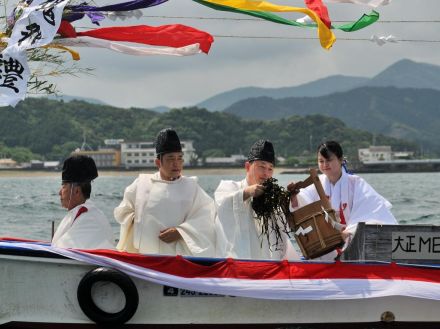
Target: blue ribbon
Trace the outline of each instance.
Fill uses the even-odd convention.
[[[87,5],[86,3],[80,5],[66,6],[63,15],[63,20],[71,22],[78,20],[83,18],[85,14],[91,19],[92,23],[99,25],[99,22],[103,20],[106,16],[100,12],[107,11],[112,11],[116,12],[123,11],[129,11],[146,8],[162,4],[169,0],[135,0],[117,4],[109,5],[100,7]]]

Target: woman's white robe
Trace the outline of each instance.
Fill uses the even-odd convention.
[[[266,236],[262,235],[262,227],[259,221],[254,217],[256,216],[251,205],[252,197],[243,202],[243,191],[248,185],[246,179],[239,182],[227,180],[222,180],[215,192],[215,199],[217,210],[217,214],[215,222],[216,234],[216,253],[217,257],[227,257],[243,259],[274,259],[278,260],[283,259],[299,259],[299,256],[291,243],[287,234],[282,232],[282,240],[278,247],[279,250],[275,250],[276,237],[273,231],[270,235],[270,246]]]
[[[319,178],[327,196],[329,197],[333,209],[338,212],[342,211],[348,230],[360,222],[387,224],[398,224],[390,210],[392,206],[391,203],[379,194],[360,176],[348,174],[342,169],[342,175],[335,185],[332,184],[326,175],[320,175]],[[313,184],[301,190],[298,196],[299,207],[319,200],[318,194]]]
[[[159,172],[152,174],[142,174],[130,185],[126,188],[122,202],[114,211],[115,218],[121,225],[120,240],[117,247],[118,250],[151,254],[181,255],[207,257],[213,257],[215,253],[214,217],[215,209],[214,202],[198,184],[196,177],[181,177],[173,181],[161,180]],[[159,240],[160,231],[175,226],[182,238],[174,242],[168,243]]]
[[[351,236],[355,234],[358,222],[364,222],[374,224],[398,224],[390,210],[392,206],[391,203],[379,194],[362,178],[356,175],[347,174],[343,168],[341,177],[334,186],[325,174],[321,174],[319,178],[324,189],[326,195],[331,202],[332,208],[341,216],[340,212],[342,212],[346,223],[346,228],[343,230]],[[319,196],[314,185],[311,185],[301,190],[297,197],[299,208],[316,201],[320,200]],[[333,260],[337,255],[337,251],[333,251],[317,259],[321,260]],[[346,241],[346,247],[350,241],[350,236]]]
[[[115,249],[113,232],[110,223],[104,214],[88,199],[84,204],[79,205],[69,211],[60,223],[56,231],[52,240],[52,246],[64,248],[91,249]],[[81,207],[85,207],[87,211],[81,213],[78,217],[77,215]]]

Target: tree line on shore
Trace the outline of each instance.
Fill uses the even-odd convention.
[[[199,158],[211,156],[228,156],[232,154],[246,154],[254,141],[261,138],[270,140],[274,143],[277,155],[288,159],[288,164],[296,164],[314,157],[317,145],[323,141],[333,139],[341,143],[349,160],[356,161],[358,148],[369,147],[375,139],[376,145],[390,145],[394,151],[418,151],[418,145],[412,142],[380,135],[373,135],[366,131],[348,128],[341,120],[322,115],[293,116],[272,121],[243,119],[230,113],[209,111],[194,107],[190,108],[174,109],[162,114],[149,110],[137,108],[126,109],[77,101],[66,102],[50,100],[43,98],[29,98],[17,104],[16,108],[5,107],[0,110],[0,157],[7,157],[19,162],[25,162],[31,159],[50,160],[63,160],[75,149],[81,147],[85,139],[88,146],[94,149],[104,145],[104,139],[123,139],[127,141],[152,141],[160,129],[167,127],[174,127],[182,140],[192,140]]]

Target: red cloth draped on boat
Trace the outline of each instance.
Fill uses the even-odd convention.
[[[203,292],[254,298],[289,300],[318,300],[359,299],[392,296],[404,296],[436,300],[440,300],[440,268],[403,265],[384,263],[343,263],[268,261],[221,259],[186,258],[178,256],[144,255],[105,250],[81,250],[58,248],[45,244],[30,242],[11,241],[3,238],[0,242],[0,248],[36,250],[59,254],[86,263],[115,268],[133,277],[163,285]]]

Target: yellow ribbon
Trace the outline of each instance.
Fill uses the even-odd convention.
[[[51,44],[41,47],[44,48],[51,48],[58,49],[60,50],[69,52],[71,55],[73,60],[77,61],[80,60],[80,56],[79,53],[71,49],[61,45],[55,44]],[[1,32],[0,33],[0,38],[7,37],[7,36],[5,33]],[[7,45],[7,42],[0,41],[0,47],[4,45]]]
[[[77,61],[80,60],[80,56],[79,53],[67,47],[61,45],[55,44],[50,44],[42,47],[45,48],[51,48],[58,49],[60,50],[69,52],[71,55],[73,60]]]
[[[319,17],[315,12],[311,10],[306,8],[294,7],[274,4],[266,1],[254,0],[204,0],[207,2],[223,6],[226,6],[238,9],[245,10],[268,12],[299,12],[307,15],[317,24],[318,30],[318,35],[322,48],[328,49],[332,46],[336,39],[336,38],[332,31],[323,23]]]

